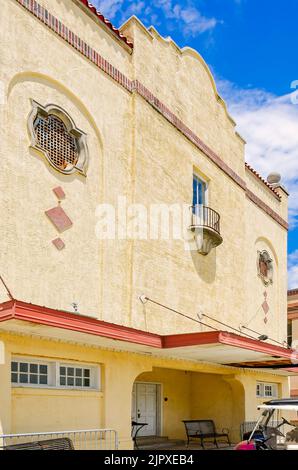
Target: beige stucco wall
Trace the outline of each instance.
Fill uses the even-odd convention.
[[[243,322],[279,340],[284,340],[286,332],[286,231],[247,198],[244,191],[137,94],[130,94],[76,52],[12,0],[2,4],[0,54],[1,58],[0,79],[5,92],[0,109],[1,170],[0,175],[0,257],[1,273],[15,297],[21,300],[63,310],[71,310],[71,303],[76,301],[82,314],[163,334],[202,331],[200,326],[150,304],[142,305],[137,296],[144,294],[196,318],[200,311],[236,327]],[[134,379],[155,367],[180,370],[158,374],[171,394],[176,378],[185,372],[233,375],[236,371],[215,366],[108,351],[27,337],[1,335],[6,345],[0,357],[0,430],[21,432],[28,429],[27,407],[38,397],[38,409],[45,412],[43,419],[33,419],[31,428],[78,426],[78,422],[91,426],[108,426],[118,429],[122,448],[130,447],[131,392]],[[137,78],[147,86],[242,177],[253,191],[283,217],[286,213],[286,199],[280,204],[261,183],[246,175],[244,163],[244,145],[216,92],[208,70],[198,55],[189,50],[182,53],[174,45],[163,40],[154,32],[150,35],[133,20],[125,28],[136,40],[133,56],[71,1],[45,0],[43,4],[131,79]],[[100,242],[95,235],[97,203],[117,204],[118,196],[126,196],[128,202],[142,203],[147,208],[153,203],[192,203],[192,171],[198,171],[209,180],[209,205],[220,213],[223,244],[206,257],[187,251],[182,241],[117,240]],[[90,158],[87,177],[62,175],[51,168],[40,155],[30,149],[27,121],[31,109],[30,98],[45,104],[58,104],[70,114],[78,127],[87,133]],[[87,395],[73,394],[71,401],[78,410],[78,420],[71,413],[68,394],[10,390],[10,354],[58,358],[104,364],[104,389],[101,393]],[[179,416],[204,413],[195,391],[204,384],[216,392],[214,405],[210,403],[208,394],[204,391],[204,405],[213,416],[220,416],[219,425],[229,425],[234,412],[240,422],[243,413],[228,406],[225,417],[221,415],[217,385],[221,383],[223,396],[240,397],[242,389],[237,378],[196,377],[181,381],[175,391]],[[45,211],[58,204],[52,190],[61,185],[67,194],[62,206],[73,221],[73,227],[61,235],[67,247],[59,253],[50,242],[59,235],[45,216]],[[266,326],[260,306],[265,287],[257,276],[256,257],[257,249],[267,249],[274,255],[274,285],[268,289],[269,320]],[[255,394],[256,375],[247,373],[243,384],[252,398]],[[254,419],[256,400],[245,397],[245,419]],[[51,408],[64,409],[68,419],[58,422],[50,413]],[[185,388],[193,399],[193,413],[182,394]],[[261,373],[270,382],[277,380],[286,387],[287,380]],[[169,423],[176,419],[174,411],[168,411]]]
[[[133,18],[121,29],[125,34],[133,38],[135,47],[132,59],[136,77],[154,94],[163,102],[208,145],[216,152],[237,172],[242,176],[244,175],[243,157],[244,141],[235,135],[235,124],[228,116],[225,106],[218,96],[216,90],[216,86],[209,70],[199,53],[190,48],[179,49],[173,42],[162,38],[154,29],[147,30],[137,19]]]
[[[15,1],[5,2],[2,18],[14,18],[14,21],[3,23],[2,31],[12,44],[18,45],[14,51],[4,45],[1,55],[5,67],[1,67],[1,79],[5,83],[6,99],[1,109],[1,155],[5,155],[1,175],[1,202],[1,231],[2,235],[1,264],[6,266],[2,273],[15,297],[40,304],[70,310],[72,302],[78,302],[81,313],[103,317],[102,301],[107,305],[106,319],[113,321],[119,320],[119,305],[125,317],[129,307],[125,267],[128,263],[125,243],[109,243],[104,251],[95,236],[95,210],[99,202],[114,202],[118,191],[125,196],[130,193],[130,183],[131,128],[130,97],[122,88],[117,87],[115,98],[111,100],[115,85],[87,61],[47,30],[33,17],[17,5]],[[65,177],[51,168],[42,157],[29,149],[30,141],[27,129],[27,121],[31,106],[30,102],[32,98],[43,104],[52,103],[59,104],[71,114],[77,126],[87,133],[90,156],[88,177],[73,176]],[[66,200],[61,204],[74,223],[74,227],[62,235],[67,247],[59,253],[50,242],[59,235],[43,212],[57,205],[57,200],[51,189],[61,185],[66,193]],[[18,37],[30,38],[32,29],[40,37],[38,41],[23,40],[21,45]],[[86,23],[85,15],[79,11],[77,17]],[[74,20],[74,12],[71,8],[70,19]],[[64,13],[66,6],[59,2]],[[66,62],[70,67],[61,67]]]
[[[274,312],[265,330],[276,339],[285,339],[286,231],[245,197],[245,192],[138,95],[129,94],[48,30],[13,0],[5,3],[2,17],[14,18],[12,22],[4,22],[2,31],[10,40],[10,48],[3,46],[1,76],[6,92],[5,103],[1,108],[1,143],[3,156],[1,177],[1,209],[6,216],[1,218],[2,247],[0,257],[4,277],[16,298],[51,307],[70,310],[72,302],[78,302],[80,313],[161,333],[198,330],[198,326],[180,319],[165,311],[140,304],[138,296],[143,293],[157,300],[195,316],[200,311],[237,327],[245,320],[264,331],[260,309],[262,282],[257,278],[255,262],[258,238],[267,239],[270,250],[276,254],[276,273],[270,301]],[[218,153],[242,178],[246,178],[243,142],[237,135],[223,103],[218,99],[210,73],[201,58],[190,50],[182,52],[153,32],[149,34],[133,19],[130,23],[131,35],[135,35],[135,50],[132,56],[116,41],[79,8],[69,0],[65,3],[56,1],[49,4],[49,8],[114,64],[132,78],[136,77],[153,91]],[[96,212],[97,203],[117,204],[118,196],[126,196],[128,202],[143,203],[148,209],[151,203],[192,204],[192,171],[198,171],[209,180],[209,205],[220,213],[223,244],[206,257],[186,250],[182,241],[98,241],[95,236]],[[42,104],[55,103],[65,108],[73,118],[77,126],[87,132],[90,160],[87,177],[63,176],[48,166],[44,158],[29,149],[30,141],[27,129],[27,118],[31,108],[30,99],[35,99]],[[61,203],[75,225],[62,236],[67,246],[59,253],[50,242],[59,235],[43,213],[57,204],[52,188],[62,185],[67,199]],[[278,212],[280,204],[260,182],[254,181],[255,191]],[[20,46],[17,37],[30,38],[33,30],[39,41],[24,40]]]
[[[173,439],[185,439],[185,435],[184,426],[181,420],[186,420],[191,418],[191,410],[192,406],[191,399],[191,387],[192,373],[187,371],[163,369],[154,369],[153,371],[142,374],[136,378],[137,382],[154,382],[162,385],[161,392],[161,417],[162,415],[161,432],[162,436],[166,436]]]

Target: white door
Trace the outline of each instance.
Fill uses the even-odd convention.
[[[137,436],[156,436],[158,432],[158,428],[157,423],[158,415],[157,411],[158,407],[158,385],[149,383],[136,383],[133,388],[132,405],[132,419],[140,423],[147,423],[147,426],[141,429]]]

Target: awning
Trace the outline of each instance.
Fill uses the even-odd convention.
[[[60,340],[70,341],[97,346],[155,355],[162,357],[166,357],[225,365],[241,368],[276,369],[279,374],[287,375],[298,374],[294,362],[298,363],[298,353],[292,350],[225,331],[216,331],[180,334],[176,335],[161,335],[98,320],[92,317],[36,305],[16,300],[11,300],[0,305],[0,330]],[[292,370],[288,370],[291,366]]]

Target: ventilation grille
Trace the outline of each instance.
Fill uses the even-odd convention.
[[[71,135],[67,130],[64,124],[57,116],[50,115],[46,118],[38,116],[34,124],[34,126],[37,140],[40,147],[43,150],[47,153],[48,157],[57,168],[64,170],[70,165],[75,166],[79,157],[79,153],[76,138]]]

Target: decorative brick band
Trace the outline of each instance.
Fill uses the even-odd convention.
[[[102,57],[96,50],[92,48],[78,36],[74,33],[44,7],[38,4],[37,0],[15,0],[37,18],[45,25],[96,66],[118,83],[130,93],[135,92],[141,96],[152,106],[166,119],[200,150],[216,165],[238,185],[245,191],[247,195],[256,205],[262,209],[283,227],[288,229],[288,224],[274,211],[260,199],[247,189],[246,182],[233,170],[189,128],[166,106],[145,87],[138,80],[132,81]]]
[[[246,182],[238,175],[213,151],[192,131],[173,113],[156,97],[143,85],[136,79],[133,84],[133,89],[139,94],[159,112],[164,117],[173,125],[189,140],[207,156],[222,170],[239,185],[242,189],[246,190]]]
[[[44,7],[37,3],[36,0],[15,0],[37,18],[45,25],[80,53],[122,86],[130,92],[132,92],[132,81],[123,74],[102,57],[96,50],[92,48],[84,41],[67,27]]]
[[[268,215],[271,217],[284,228],[288,231],[289,226],[287,222],[281,217],[272,209],[250,190],[246,187],[246,196],[254,203],[260,208]]]

